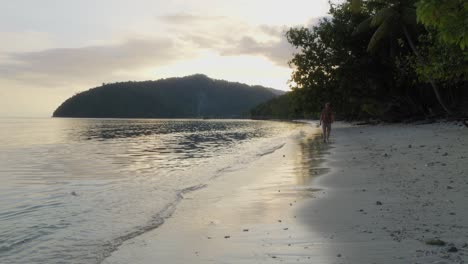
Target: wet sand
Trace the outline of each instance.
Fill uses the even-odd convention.
[[[320,166],[323,161],[319,153],[328,147],[315,139],[318,129],[310,127],[304,133],[301,140],[291,139],[280,149],[253,162],[246,169],[230,172],[208,183],[206,188],[185,195],[172,216],[159,228],[126,242],[103,263],[275,263],[279,261],[291,263],[309,263],[312,254],[321,255],[320,247],[313,244],[315,235],[310,225],[297,217],[297,208],[315,196],[319,191],[312,187],[312,180],[328,170]]]
[[[103,263],[467,263],[468,256],[468,129],[452,124],[442,123],[427,125],[400,125],[352,126],[345,124],[335,124],[331,144],[322,144],[311,136],[305,140],[291,140],[281,149],[254,162],[246,169],[232,172],[209,183],[207,188],[188,194],[178,206],[174,214],[159,228],[126,242]],[[440,239],[445,245],[429,245],[428,240]]]

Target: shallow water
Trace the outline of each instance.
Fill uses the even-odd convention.
[[[241,168],[250,162],[277,149],[303,125],[294,123],[238,120],[166,120],[93,119],[0,119],[0,263],[98,263],[124,241],[159,226],[170,214],[184,193],[203,187],[211,178],[223,176],[225,172]]]

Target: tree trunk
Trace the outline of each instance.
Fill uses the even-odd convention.
[[[435,95],[439,103],[444,110],[448,115],[452,115],[452,113],[449,109],[445,104],[439,92],[438,86],[437,85],[431,76],[425,76],[428,78],[431,85],[433,89]],[[417,49],[411,38],[411,37],[406,26],[403,26],[403,30],[409,44],[412,50],[420,62],[423,62],[422,58],[421,58]]]

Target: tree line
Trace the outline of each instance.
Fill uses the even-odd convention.
[[[299,27],[289,29],[284,35],[296,51],[289,63],[293,71],[290,81],[291,92],[260,105],[251,110],[251,116],[259,118],[316,118],[325,102],[330,102],[339,117],[347,119],[380,119],[388,121],[428,118],[438,116],[466,116],[468,112],[468,3],[464,0],[367,0],[349,0],[338,4],[330,3],[329,15],[311,28]]]

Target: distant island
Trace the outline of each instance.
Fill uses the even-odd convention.
[[[53,113],[53,117],[113,118],[236,118],[249,117],[252,108],[284,93],[283,91],[257,86],[250,86],[246,84],[213,79],[201,74],[197,74],[185,77],[162,79],[155,81],[132,82],[134,81],[107,84],[76,94],[61,104]]]

